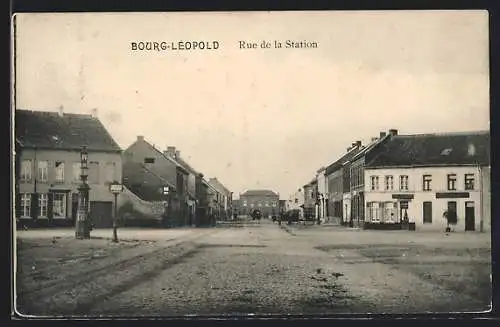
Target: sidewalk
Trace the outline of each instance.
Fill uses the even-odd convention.
[[[176,228],[168,229],[128,228],[118,228],[118,238],[124,240],[164,241],[180,238],[190,235],[203,232],[205,229]],[[75,238],[75,232],[74,228],[46,228],[48,229],[19,230],[15,232],[14,237],[22,239],[51,239],[55,237],[58,238]],[[92,238],[111,239],[113,234],[113,228],[107,229],[94,229],[90,234]]]

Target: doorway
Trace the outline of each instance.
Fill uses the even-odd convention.
[[[472,201],[468,201],[466,202],[465,203],[465,231],[475,231],[475,209],[474,202]]]
[[[407,211],[409,207],[408,201],[400,201],[399,206],[399,217],[400,223],[405,224],[403,223],[408,223],[408,215]]]

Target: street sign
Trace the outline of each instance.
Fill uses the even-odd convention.
[[[116,194],[121,193],[123,190],[123,185],[121,184],[111,184],[110,187],[110,192]]]

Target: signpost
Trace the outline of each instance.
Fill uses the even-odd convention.
[[[113,227],[113,242],[117,243],[118,241],[117,229],[118,225],[117,218],[117,195],[123,191],[123,185],[116,182],[113,182],[110,186],[110,191],[114,196],[114,206]]]

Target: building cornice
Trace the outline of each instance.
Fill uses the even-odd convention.
[[[76,152],[81,152],[82,148],[72,147],[59,148],[44,146],[26,146],[24,145],[22,146],[24,150],[42,150],[55,151]],[[121,154],[125,151],[121,150],[97,149],[92,148],[87,146],[86,150],[89,152],[110,153],[117,154]]]
[[[490,166],[487,164],[482,164],[484,163],[476,164],[478,163],[474,164],[423,164],[411,165],[389,166],[365,166],[365,170],[371,170],[392,169],[401,169],[422,168],[436,168],[457,167],[475,167],[482,166],[480,167]]]

